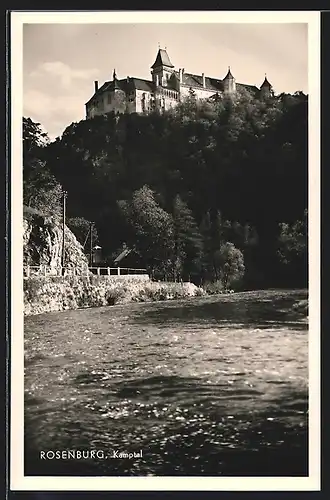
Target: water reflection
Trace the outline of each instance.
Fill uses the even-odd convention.
[[[292,305],[306,297],[303,291],[253,294],[171,303],[134,305],[121,308],[106,308],[83,311],[71,311],[27,319],[25,329],[26,356],[25,399],[26,475],[307,475],[307,425],[308,421],[307,368],[307,324],[304,317],[295,311]],[[38,450],[92,449],[132,451],[143,449],[143,457],[135,460],[123,460],[43,461],[38,459]],[[94,337],[93,328],[101,334]]]
[[[190,301],[178,301],[174,303],[168,302],[154,305],[149,309],[137,312],[134,319],[142,323],[168,324],[172,322],[193,323],[199,323],[216,324],[218,328],[226,327],[231,325],[249,327],[268,328],[284,326],[290,328],[307,329],[307,322],[304,314],[293,307],[301,300],[306,299],[306,292],[298,291],[293,294],[282,292],[269,292],[265,292],[266,296],[256,298],[255,293],[244,293],[220,297],[196,298]]]

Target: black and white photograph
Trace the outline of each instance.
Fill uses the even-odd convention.
[[[319,13],[315,12],[55,12],[15,12],[11,13],[12,198],[12,296],[11,369],[13,384],[11,398],[11,479],[14,489],[71,489],[156,489],[172,484],[174,489],[318,489],[319,481],[319,67]]]

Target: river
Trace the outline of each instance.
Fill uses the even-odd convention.
[[[25,475],[62,475],[249,476],[308,476],[308,318],[295,305],[308,297],[305,290],[282,291],[278,290],[195,298],[187,300],[135,304],[42,314],[25,318]],[[98,458],[58,460],[51,453],[62,450],[98,450]],[[119,452],[136,453],[135,458],[118,458]],[[41,459],[40,451],[48,452],[49,460]]]

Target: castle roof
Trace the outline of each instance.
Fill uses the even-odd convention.
[[[149,92],[155,92],[155,84],[153,81],[132,77],[119,80],[116,77],[114,81],[106,81],[89,100],[86,105],[90,103],[95,98],[107,91],[121,90],[128,94],[133,89]],[[223,80],[205,76],[205,87],[203,87],[203,76],[184,72],[182,76],[182,84],[190,87],[194,89],[203,89],[214,92],[215,94],[224,90]],[[244,89],[254,94],[258,93],[259,89],[255,86],[246,84],[236,83],[236,90]],[[175,71],[173,73],[178,80],[180,77],[179,72]],[[263,86],[270,85],[266,78],[265,79],[266,83],[264,82]]]
[[[234,78],[232,74],[231,75],[230,66],[228,69],[228,72],[224,79],[225,80],[229,80],[229,79],[233,80]]]
[[[246,84],[236,83],[236,89],[239,90],[244,89],[254,94],[259,92],[259,88],[253,85]]]
[[[159,49],[158,52],[156,59],[154,63],[151,67],[152,69],[156,67],[163,66],[165,66],[173,68],[174,67],[170,60],[166,50],[162,49]]]
[[[138,78],[132,77],[131,79],[130,77],[130,81],[136,90],[144,90],[148,92],[153,92],[155,88],[155,85],[153,81],[146,80]]]
[[[195,88],[201,89],[204,88],[208,90],[216,92],[220,92],[224,90],[223,80],[217,79],[210,77],[205,76],[205,87],[203,87],[203,77],[200,75],[196,75],[188,73],[183,73],[182,80],[182,84]],[[259,91],[259,90],[256,86],[252,85],[237,83],[236,86],[237,90],[244,89],[250,92],[255,93]],[[179,73],[175,72],[176,77],[179,78]]]
[[[261,86],[261,88],[271,88],[271,85],[267,79],[266,74],[265,77],[264,81]]]
[[[134,89],[138,90],[142,90],[148,92],[154,92],[155,85],[153,81],[146,80],[140,78],[130,77],[124,79],[118,80],[117,78],[113,81],[108,81],[103,84],[86,103],[87,105],[94,99],[101,95],[105,92],[110,92],[116,90],[121,90],[127,93]]]
[[[203,88],[203,79],[202,75],[197,75],[184,72],[182,76],[182,84],[195,88]],[[205,88],[208,90],[223,91],[223,85],[222,80],[217,79],[209,77],[205,77]],[[179,79],[179,72],[174,72],[177,78]]]
[[[116,78],[115,78],[112,83],[112,89],[115,90],[125,90],[123,89],[122,89],[121,82]]]

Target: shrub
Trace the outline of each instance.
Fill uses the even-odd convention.
[[[122,287],[118,287],[112,288],[106,291],[105,296],[108,305],[114,305],[120,302],[125,296],[127,292],[126,287]]]
[[[218,281],[205,283],[204,288],[205,292],[210,295],[219,294],[226,292],[223,284],[221,281],[222,280],[216,280]]]

